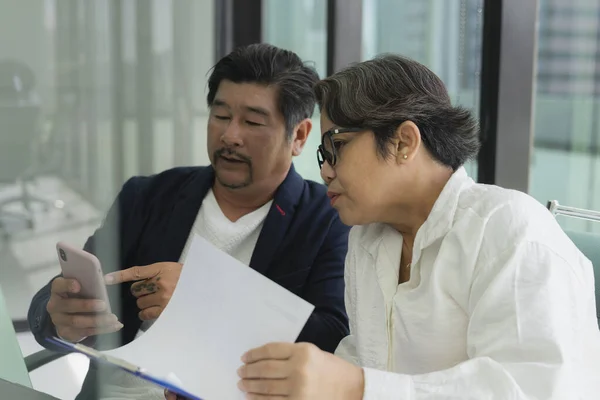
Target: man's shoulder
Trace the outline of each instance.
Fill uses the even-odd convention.
[[[329,203],[329,200],[327,196],[327,187],[324,185],[311,180],[304,179],[305,191],[308,197],[314,200],[321,202]]]
[[[325,185],[309,180],[304,179],[304,188],[299,203],[302,209],[313,214],[333,219],[338,217],[337,211],[331,206],[329,197],[327,195],[327,188]]]
[[[210,167],[200,166],[194,166],[192,167],[177,167],[169,169],[153,175],[143,176],[135,176],[129,179],[123,186],[122,193],[126,194],[130,194],[142,192],[145,194],[150,194],[171,191],[186,184],[191,179],[204,173],[209,174]]]
[[[316,229],[328,231],[332,234],[346,236],[350,228],[342,223],[336,210],[331,206],[329,197],[327,195],[327,187],[324,185],[311,180],[303,179],[303,183],[304,187],[298,201],[296,212],[298,216],[303,221]]]

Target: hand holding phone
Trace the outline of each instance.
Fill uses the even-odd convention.
[[[73,342],[79,342],[87,337],[107,333],[111,333],[120,330],[123,326],[114,314],[107,313],[107,304],[101,300],[72,297],[70,296],[79,294],[81,290],[81,285],[77,280],[58,277],[52,282],[50,299],[47,305],[47,310],[56,329],[58,336],[66,340]]]
[[[103,276],[99,261],[91,254],[73,247],[65,243],[59,242],[56,247],[64,276],[54,279],[51,285],[51,296],[47,305],[47,310],[59,336],[64,339],[73,342],[78,342],[89,336],[119,331],[123,326],[111,312],[106,289],[103,282]]]

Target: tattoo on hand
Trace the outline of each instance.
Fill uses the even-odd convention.
[[[132,287],[132,291],[137,294],[143,291],[149,292],[150,293],[154,293],[157,291],[157,287],[156,283],[152,282],[144,282],[146,283],[141,283]]]

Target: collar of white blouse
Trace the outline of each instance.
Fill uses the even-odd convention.
[[[415,266],[419,260],[422,250],[427,247],[440,238],[446,235],[452,227],[459,199],[459,195],[466,187],[476,184],[468,175],[464,167],[460,167],[451,177],[446,184],[435,203],[430,214],[425,222],[419,229],[415,238],[410,266]],[[369,244],[365,244],[366,249],[373,257],[377,256],[379,244],[383,244],[390,248],[394,248],[398,245],[397,240],[393,235],[383,235],[383,238],[378,238]],[[398,269],[399,261],[396,266]],[[381,243],[379,239],[385,242]]]

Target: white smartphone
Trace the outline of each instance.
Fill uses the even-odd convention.
[[[56,246],[58,258],[62,269],[63,277],[76,280],[80,283],[81,291],[76,296],[82,298],[97,299],[105,302],[107,308],[105,312],[111,313],[110,305],[108,295],[100,262],[96,256],[76,247],[63,242],[58,242]]]

